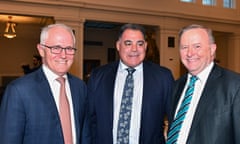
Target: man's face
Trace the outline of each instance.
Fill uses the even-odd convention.
[[[121,38],[117,41],[116,46],[119,53],[119,55],[124,64],[125,64],[130,67],[134,67],[138,65],[144,60],[146,52],[147,47],[147,43],[145,42],[143,34],[138,30],[137,30],[128,29],[124,31]]]
[[[63,75],[68,72],[73,62],[74,56],[75,55],[70,55],[66,54],[65,50],[61,50],[63,51],[59,54],[55,54],[50,51],[52,50],[48,48],[40,44],[39,43],[38,48],[39,52],[42,57],[43,61],[44,64],[55,73],[60,76]],[[60,46],[64,48],[69,46],[72,47],[73,47],[73,39],[70,33],[66,30],[60,27],[56,27],[49,30],[49,32],[48,37],[44,45],[49,46]]]
[[[216,45],[214,44],[210,44],[209,38],[207,33],[204,29],[198,28],[194,29],[191,29],[183,33],[181,38],[180,41],[180,54],[181,60],[182,62],[191,74],[196,75],[202,71],[213,61],[215,52],[216,50]]]
[[[38,61],[34,56],[33,58],[33,65],[36,66],[40,63]]]

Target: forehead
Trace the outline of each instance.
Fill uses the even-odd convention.
[[[140,30],[126,29],[123,33],[121,38],[124,39],[144,39],[144,37],[141,31]]]
[[[70,32],[63,28],[59,27],[56,27],[49,29],[48,33],[48,37],[47,40],[52,41],[72,41],[72,37],[70,33]]]
[[[208,35],[206,31],[207,30],[205,30],[201,28],[194,28],[196,29],[191,29],[184,32],[181,37],[181,42],[188,41],[195,41],[208,40]]]

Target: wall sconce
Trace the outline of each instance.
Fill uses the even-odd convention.
[[[16,28],[16,23],[12,22],[11,23],[11,18],[13,17],[9,16],[9,18],[8,16],[9,20],[6,24],[5,33],[4,32],[4,37],[11,39],[16,37],[16,33],[15,26]]]

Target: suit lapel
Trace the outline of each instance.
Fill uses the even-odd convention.
[[[42,98],[42,102],[45,103],[46,107],[46,109],[52,113],[51,115],[52,115],[54,120],[60,125],[61,121],[60,123],[60,119],[58,111],[53,95],[51,91],[50,86],[44,73],[42,69],[43,68],[39,68],[35,74],[36,78],[36,81],[38,81],[38,89],[42,92],[41,97]],[[60,136],[61,134],[63,138],[61,127],[62,126],[58,126],[60,127],[57,127],[59,134]]]
[[[147,127],[149,124],[150,119],[151,121],[151,117],[147,117],[149,116],[149,111],[151,108],[150,109],[149,105],[154,98],[153,96],[154,91],[152,86],[154,81],[156,81],[153,78],[153,74],[151,73],[154,73],[153,69],[151,68],[149,63],[146,61],[144,61],[143,64],[143,89],[142,102],[141,115],[140,134],[139,141],[140,143],[144,143],[144,138],[148,137],[149,133],[149,128]]]
[[[152,85],[150,84],[151,80],[149,76],[150,75],[148,69],[147,71],[148,67],[146,63],[143,63],[143,90],[142,103],[142,107],[141,122],[142,120],[141,125],[141,135],[145,135],[142,133],[144,132],[143,127],[144,129],[144,124],[146,120],[145,121],[145,116],[143,115],[146,115],[146,106],[148,102],[147,103],[147,99],[146,95],[152,92],[149,92],[148,86]]]
[[[79,117],[82,117],[81,113],[82,113],[81,105],[82,107],[83,103],[81,103],[85,100],[82,100],[78,99],[82,97],[83,96],[79,93],[79,89],[76,89],[80,87],[79,85],[77,86],[76,87],[76,82],[75,84],[73,78],[69,73],[68,75],[68,79],[70,87],[71,94],[72,98],[72,102],[74,117],[75,118],[74,123],[75,121],[76,134],[77,138],[76,136],[77,141],[79,139],[80,129],[81,125],[80,127],[78,120],[79,122]],[[83,90],[85,89],[81,89],[81,91]]]
[[[209,105],[213,105],[211,103],[215,102],[211,100],[214,95],[210,93],[214,93],[215,92],[215,88],[216,80],[221,75],[221,71],[218,66],[215,65],[208,78],[204,89],[203,90],[202,94],[197,107],[195,113],[192,123],[191,129],[190,130],[189,137],[191,137],[191,135],[197,126],[201,118],[204,117],[205,112],[206,112],[209,107]]]
[[[41,96],[43,100],[47,106],[49,110],[53,111],[51,112],[58,115],[58,111],[57,108],[53,95],[51,91],[50,86],[47,80],[45,75],[42,70],[42,68],[40,68],[36,74],[36,78],[38,82],[38,88],[42,90],[45,90],[41,92],[43,93],[42,94]]]
[[[176,109],[179,102],[179,100],[180,98],[186,83],[187,79],[187,74],[184,75],[184,76],[175,83],[175,87],[172,95],[173,96],[172,99],[172,105],[171,103],[172,107],[171,114],[170,113],[169,121],[172,122],[174,118],[175,112],[176,114]]]
[[[146,135],[145,130],[146,132],[146,127],[145,129],[146,124],[144,124],[148,122],[148,119],[146,119],[145,115],[147,115],[147,109],[148,101],[149,97],[146,95],[150,95],[148,94],[153,92],[149,91],[149,86],[151,86],[153,81],[150,76],[151,74],[149,73],[152,73],[148,70],[148,66],[144,61],[143,66],[143,90],[142,103],[141,116],[140,137],[139,142],[142,143],[144,135]]]
[[[105,100],[107,106],[108,104],[108,109],[106,110],[110,110],[105,114],[109,114],[109,119],[111,123],[110,124],[111,130],[113,127],[113,118],[114,114],[113,109],[113,105],[114,99],[113,101],[114,95],[114,88],[116,76],[119,63],[120,62],[114,62],[114,64],[113,62],[111,66],[110,64],[110,69],[111,70],[107,71],[106,75],[107,75],[105,80],[106,84],[106,86],[104,90],[105,90],[106,95]]]

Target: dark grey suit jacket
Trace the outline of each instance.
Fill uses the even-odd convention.
[[[240,75],[220,67],[215,64],[208,78],[204,89],[198,104],[193,120],[189,135],[187,140],[187,144],[240,144]],[[185,75],[176,81],[176,85],[174,86],[173,99],[173,108],[170,119],[170,124],[172,120],[180,97],[184,87],[187,79],[187,75]]]
[[[52,93],[48,82],[41,68],[36,71],[18,79],[9,84],[7,88],[3,97],[2,104],[0,110],[0,144],[5,144],[64,144],[60,120],[54,98]],[[73,102],[73,106],[75,118],[77,144],[81,144],[82,141],[87,142],[82,136],[83,134],[84,120],[86,113],[86,107],[87,89],[85,84],[80,79],[68,74],[68,78]]]
[[[165,68],[153,63],[149,62],[143,62],[143,75],[144,79],[143,90],[142,111],[140,135],[139,144],[161,144],[165,143],[163,135],[163,118],[167,111],[168,101],[171,94],[172,85],[174,80],[172,75],[169,69]],[[113,144],[113,137],[112,133],[113,123],[113,106],[114,84],[118,68],[119,62],[115,62],[110,64],[103,66],[93,71],[90,78],[88,82],[88,93],[90,104],[90,110],[92,129],[94,143],[99,144]]]

